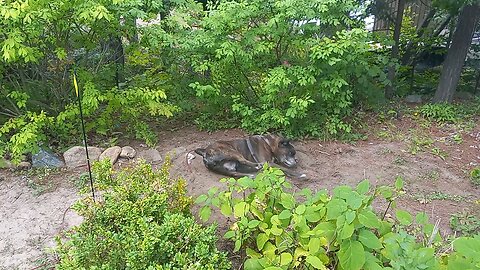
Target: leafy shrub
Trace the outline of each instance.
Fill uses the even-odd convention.
[[[86,131],[102,135],[106,135],[124,128],[137,138],[145,140],[147,144],[152,145],[156,143],[157,138],[155,134],[150,128],[148,120],[159,116],[170,117],[177,111],[177,107],[165,101],[166,95],[164,91],[160,89],[138,88],[131,88],[120,91],[116,88],[105,91],[98,90],[92,82],[86,82],[84,86],[84,93],[82,99],[82,107],[86,122]],[[34,153],[38,150],[39,144],[52,140],[68,141],[74,138],[81,139],[80,132],[79,111],[77,103],[71,103],[60,113],[56,116],[49,116],[44,112],[39,113],[29,112],[16,118],[12,118],[0,128],[0,156],[9,153],[14,161],[19,161],[21,156],[26,153]]]
[[[450,220],[450,225],[452,229],[453,230],[459,233],[464,236],[472,236],[480,233],[480,218],[475,215],[466,212],[456,214],[452,214]]]
[[[456,121],[458,117],[458,113],[455,106],[449,104],[445,104],[440,103],[436,104],[427,104],[423,105],[420,109],[422,116],[428,119],[440,122],[441,123],[450,122],[454,122]]]
[[[379,82],[385,82],[385,75],[382,70],[387,60],[381,56],[371,52],[368,43],[371,39],[368,33],[357,26],[356,20],[348,16],[356,7],[357,1],[340,1],[336,0],[320,2],[301,0],[255,1],[223,1],[205,17],[191,6],[178,10],[164,22],[166,31],[159,34],[168,55],[182,65],[173,65],[175,76],[189,75],[193,81],[190,86],[201,106],[202,113],[209,115],[203,119],[217,122],[219,114],[239,118],[241,127],[253,132],[264,132],[268,130],[282,130],[291,135],[312,135],[316,136],[349,132],[351,128],[344,119],[351,113],[354,102],[360,103],[381,92]]]
[[[75,204],[74,208],[84,219],[83,223],[66,233],[66,241],[58,238],[56,251],[60,260],[57,269],[229,269],[230,265],[225,254],[216,250],[215,226],[205,227],[200,226],[189,213],[191,198],[185,195],[185,181],[181,179],[173,181],[168,172],[168,161],[159,172],[152,171],[151,166],[144,163],[118,173],[113,172],[109,162],[98,163],[94,165],[97,190],[101,191],[102,196],[94,203],[90,197],[82,199]]]
[[[379,187],[371,190],[368,180],[363,181],[354,189],[347,186],[340,186],[334,189],[331,196],[325,191],[314,193],[306,188],[298,194],[290,194],[291,185],[285,181],[282,171],[272,168],[265,168],[255,179],[246,178],[221,180],[227,183],[228,189],[220,192],[215,188],[210,190],[208,194],[199,196],[195,202],[203,205],[200,214],[203,219],[207,219],[211,212],[211,205],[220,208],[222,214],[230,218],[234,222],[224,237],[235,242],[235,251],[245,250],[247,258],[244,264],[244,269],[346,269],[350,270],[367,269],[440,269],[441,264],[453,264],[457,260],[464,264],[465,268],[447,268],[451,269],[467,269],[475,266],[478,260],[471,251],[466,251],[466,247],[477,244],[475,239],[468,238],[457,240],[456,253],[443,262],[435,256],[437,246],[443,242],[433,225],[428,223],[428,217],[423,213],[416,214],[415,220],[408,212],[396,209],[395,214],[396,221],[381,218],[373,211],[372,202],[378,196],[385,198],[391,206],[403,187],[402,179],[397,179],[395,187]],[[406,231],[416,231],[416,235],[411,235]]]

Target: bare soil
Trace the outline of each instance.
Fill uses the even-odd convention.
[[[398,201],[398,207],[409,211],[413,214],[424,210],[429,215],[432,222],[439,221],[442,234],[451,233],[449,226],[450,215],[466,210],[475,214],[479,214],[480,189],[474,187],[469,180],[468,172],[480,163],[480,127],[462,133],[462,143],[451,143],[453,128],[447,126],[440,128],[429,128],[426,135],[433,139],[434,143],[421,149],[415,154],[411,154],[411,138],[399,138],[394,136],[380,139],[373,133],[369,134],[369,140],[354,143],[332,142],[323,142],[315,140],[294,141],[300,162],[297,170],[306,173],[311,179],[306,181],[291,181],[297,189],[308,188],[314,190],[331,189],[339,185],[355,185],[364,179],[369,179],[373,185],[393,185],[398,175],[405,180],[407,193]],[[53,238],[63,230],[82,221],[69,207],[78,198],[77,191],[71,180],[77,178],[81,171],[63,171],[49,175],[53,187],[38,196],[25,179],[25,173],[14,173],[7,171],[0,171],[0,238],[0,269],[34,269],[41,266],[45,248],[53,246]],[[246,135],[243,131],[234,129],[212,132],[199,131],[191,126],[173,130],[159,132],[160,143],[157,148],[163,155],[169,154],[172,159],[172,175],[185,178],[188,183],[188,191],[191,196],[198,196],[215,186],[222,187],[221,176],[208,171],[199,156],[194,159],[191,165],[187,165],[185,157],[186,153],[216,140],[238,138]],[[394,128],[400,133],[409,134],[416,124],[392,121]],[[212,217],[219,223],[220,234],[226,230],[229,223],[217,214]],[[141,148],[140,143],[123,141],[121,145],[129,144],[135,148]],[[377,203],[377,210],[382,213],[385,209],[385,204]],[[223,242],[222,246],[228,249],[228,244]],[[393,127],[389,126],[383,129],[387,131]]]

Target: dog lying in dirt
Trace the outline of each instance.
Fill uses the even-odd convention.
[[[305,179],[307,175],[294,172],[292,169],[297,165],[297,161],[295,157],[296,152],[289,140],[277,135],[255,135],[246,138],[227,141],[218,141],[211,144],[205,148],[199,148],[194,151],[203,157],[203,161],[206,167],[212,171],[226,176],[239,177],[248,176],[253,178],[257,172],[262,169],[265,162],[282,170],[288,177],[301,179]]]

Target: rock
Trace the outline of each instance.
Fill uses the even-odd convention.
[[[123,158],[131,159],[135,157],[136,155],[136,150],[133,148],[129,146],[123,146],[121,150],[120,157]]]
[[[422,95],[409,95],[405,97],[405,102],[409,103],[418,104],[422,103],[423,99],[422,100]]]
[[[159,163],[163,160],[159,152],[155,149],[149,149],[141,151],[140,151],[137,155],[136,159],[142,159],[152,164]]]
[[[31,163],[26,161],[21,161],[23,162],[20,162],[17,166],[18,169],[25,170],[31,168],[32,164]]]
[[[122,148],[118,146],[115,146],[108,148],[99,156],[99,160],[109,159],[112,165],[115,164],[122,151]]]
[[[63,154],[66,166],[69,168],[74,168],[87,165],[86,155],[84,146],[74,146],[68,150]],[[88,147],[88,152],[90,160],[90,162],[96,161],[102,153],[103,152],[101,148],[95,147]]]
[[[55,154],[51,151],[47,149],[41,148],[40,151],[32,156],[32,167],[40,167],[55,168],[59,168],[65,166],[65,163]]]
[[[166,155],[170,157],[171,160],[175,160],[176,159],[181,155],[185,154],[187,151],[188,150],[184,147],[178,147],[173,149],[169,151],[168,151]]]

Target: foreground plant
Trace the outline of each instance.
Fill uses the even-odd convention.
[[[414,219],[408,212],[396,209],[395,214],[396,220],[385,219],[387,210],[395,205],[395,198],[402,192],[403,180],[397,179],[394,188],[388,187],[371,188],[367,180],[363,181],[355,188],[340,186],[334,189],[331,196],[325,191],[314,193],[307,188],[297,194],[291,193],[292,185],[285,180],[282,172],[274,168],[264,168],[264,172],[260,173],[256,178],[224,179],[228,187],[226,191],[219,192],[217,188],[211,189],[208,194],[199,196],[195,202],[203,205],[199,215],[205,220],[209,218],[212,206],[219,208],[222,214],[232,219],[234,223],[224,237],[235,242],[234,252],[245,251],[246,255],[243,269],[343,269],[348,270],[371,269],[476,269],[480,266],[480,235],[473,238],[460,238],[453,242],[454,254],[444,255],[437,247],[443,243],[436,227],[428,223],[428,217],[423,213],[418,214]],[[373,211],[372,203],[377,196],[387,199],[388,207],[380,217]],[[414,235],[409,234],[406,229],[418,232]]]
[[[114,173],[109,162],[95,164],[96,187],[102,194],[102,199],[98,198],[96,203],[89,197],[78,201],[73,208],[84,218],[83,223],[67,232],[64,239],[58,238],[56,252],[59,259],[58,269],[231,269],[225,254],[217,250],[216,243],[215,226],[204,227],[196,223],[190,212],[191,198],[186,196],[185,181],[181,179],[174,181],[170,178],[168,161],[159,172],[154,172],[149,164],[142,163],[136,167],[118,173]]]

